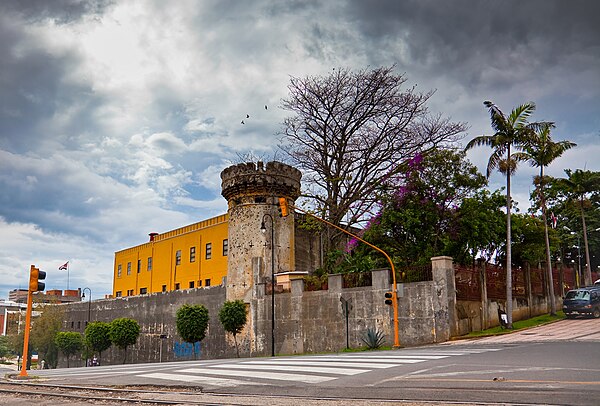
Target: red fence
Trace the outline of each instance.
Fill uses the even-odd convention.
[[[531,295],[542,296],[546,295],[547,275],[547,269],[518,267],[513,267],[512,272],[512,283],[513,297],[525,297],[529,296],[527,278],[527,272],[529,272]],[[457,266],[455,268],[455,280],[458,300],[481,300],[481,293],[483,268]],[[492,264],[486,264],[485,269],[487,297],[491,299],[506,300],[506,268]],[[576,287],[575,272],[572,268],[555,268],[553,272],[554,295],[562,295],[563,292]]]

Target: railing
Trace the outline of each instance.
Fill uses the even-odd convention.
[[[342,274],[342,288],[354,288],[359,287],[372,286],[372,272],[357,272],[355,273],[350,273]]]
[[[415,282],[432,281],[433,279],[431,263],[427,265],[419,265],[396,268],[396,279],[398,283],[406,283]],[[391,269],[390,271],[390,280],[392,280]]]
[[[481,299],[481,290],[480,273],[479,269],[471,267],[466,267],[457,265],[455,268],[455,275],[456,295],[458,300],[468,300],[477,301]]]

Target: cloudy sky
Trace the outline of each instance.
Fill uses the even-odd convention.
[[[357,0],[285,1],[197,0],[149,1],[9,0],[0,2],[0,298],[6,298],[9,290],[26,286],[31,263],[48,271],[47,289],[66,289],[67,273],[56,268],[70,260],[69,288],[91,287],[95,299],[111,292],[114,251],[145,242],[149,232],[162,232],[226,212],[226,202],[220,195],[220,171],[243,156],[272,157],[278,143],[276,133],[286,113],[277,107],[287,95],[288,78],[327,74],[334,68],[361,69],[395,64],[399,73],[405,73],[409,83],[424,91],[437,88],[429,108],[471,125],[462,143],[477,135],[490,134],[489,115],[481,102],[491,99],[507,112],[522,102],[535,101],[538,107],[533,119],[555,121],[554,140],[568,139],[580,144],[549,168],[550,175],[562,176],[564,168],[600,170],[600,2],[591,1]],[[526,210],[533,168],[521,168],[513,189],[521,210]],[[484,172],[489,150],[477,149],[468,156]],[[504,185],[500,174],[490,178],[492,189]]]

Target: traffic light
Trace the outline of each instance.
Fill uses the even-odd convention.
[[[388,305],[392,305],[393,301],[392,303],[393,293],[391,292],[386,292],[384,296],[385,296],[385,304]]]
[[[40,281],[46,278],[46,271],[40,271],[39,269],[32,265],[30,271],[29,291],[34,292],[39,291],[43,291],[45,288],[45,283]]]
[[[284,217],[288,216],[289,212],[289,208],[287,199],[284,197],[280,197],[279,200],[279,213],[280,217]]]

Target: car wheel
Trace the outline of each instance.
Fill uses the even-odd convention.
[[[594,318],[600,318],[600,307],[596,307],[593,311],[592,315],[593,315]]]

